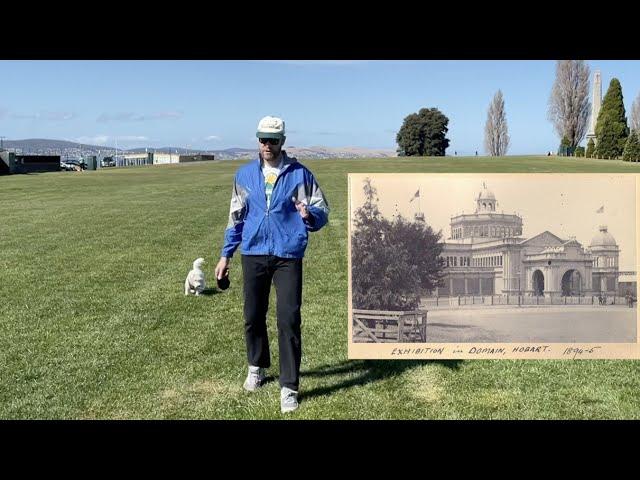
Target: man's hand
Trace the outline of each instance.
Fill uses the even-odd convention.
[[[290,199],[295,203],[295,206],[297,210],[303,219],[308,219],[310,214],[308,212],[306,204],[297,200],[294,196]]]
[[[221,257],[218,263],[215,268],[215,277],[219,280],[223,278],[223,276],[228,275],[228,271],[230,260],[229,258],[225,257]]]

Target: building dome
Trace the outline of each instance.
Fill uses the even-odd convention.
[[[483,200],[488,200],[495,201],[495,196],[492,191],[489,190],[485,188],[479,193],[478,200],[482,201]]]
[[[615,238],[607,231],[607,226],[603,225],[599,227],[599,233],[594,236],[590,243],[590,247],[616,247],[617,245]]]

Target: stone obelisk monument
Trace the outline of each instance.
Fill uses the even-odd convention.
[[[591,106],[591,115],[589,127],[588,132],[586,138],[587,142],[591,139],[593,139],[595,144],[597,141],[595,132],[597,120],[601,106],[602,96],[601,74],[599,70],[594,72],[592,99]]]

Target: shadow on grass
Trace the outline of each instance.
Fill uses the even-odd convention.
[[[215,288],[207,288],[203,290],[202,295],[211,296],[211,295],[215,295],[223,292]]]
[[[406,371],[422,365],[431,364],[439,364],[453,370],[459,370],[462,360],[356,360],[352,361],[345,361],[332,365],[325,365],[315,369],[301,372],[301,377],[324,377],[338,375],[349,375],[349,378],[339,378],[331,385],[301,392],[300,397],[306,399],[329,395],[339,390],[356,386],[360,386],[383,380],[387,380],[401,375]]]

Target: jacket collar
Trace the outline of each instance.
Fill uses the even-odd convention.
[[[289,157],[284,149],[281,153],[282,153],[283,165],[282,171],[284,171],[291,165],[295,163],[297,163],[297,159],[294,157]],[[264,162],[260,154],[258,154],[258,158],[256,161],[259,168],[262,168]]]

